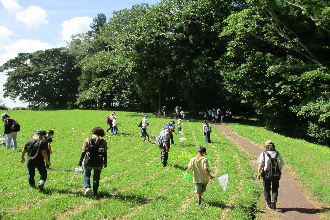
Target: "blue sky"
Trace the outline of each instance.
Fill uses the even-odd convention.
[[[107,19],[111,18],[113,11],[117,11],[122,9],[129,8],[136,4],[147,3],[150,5],[155,4],[160,2],[160,0],[99,0],[97,1],[91,0],[10,0],[0,0],[0,66],[9,60],[15,57],[20,53],[25,53],[52,48],[64,46],[64,40],[69,38],[73,34],[83,33],[89,30],[89,25],[98,14],[102,13],[106,15]],[[16,103],[7,98],[3,98],[3,85],[6,81],[6,75],[0,72],[0,101],[8,107],[26,106],[28,105],[17,100]]]

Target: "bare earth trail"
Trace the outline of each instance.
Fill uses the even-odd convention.
[[[293,180],[292,172],[290,172],[290,168],[286,168],[284,165],[282,177],[281,176],[280,185],[279,194],[276,211],[270,210],[266,211],[264,207],[258,219],[286,219],[309,220],[324,219],[330,217],[318,212],[325,208],[325,205],[306,199],[312,195],[303,189],[302,185]],[[233,141],[237,144],[239,149],[244,151],[249,154],[257,157],[264,150],[262,146],[255,144],[251,141],[240,136],[234,131],[224,124],[213,124],[213,126],[218,129],[224,134],[227,139],[231,139]],[[263,197],[263,190],[260,195]],[[263,184],[261,180],[259,184]],[[255,160],[255,164],[257,164],[256,159]]]

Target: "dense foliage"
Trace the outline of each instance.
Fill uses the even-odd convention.
[[[329,109],[330,21],[330,7],[328,1],[302,0],[282,1],[254,0],[236,1],[196,0],[170,0],[150,6],[146,4],[136,5],[131,8],[114,12],[108,23],[103,13],[97,16],[91,25],[92,30],[73,37],[66,48],[38,51],[31,54],[22,54],[3,65],[0,71],[7,71],[9,77],[5,87],[5,97],[19,98],[35,105],[65,106],[94,107],[102,108],[114,106],[114,101],[120,108],[139,109],[153,109],[159,112],[163,105],[171,106],[181,105],[195,113],[203,108],[217,106],[231,108],[234,113],[248,116],[257,116],[268,128],[301,136],[308,136],[313,140],[330,143]],[[46,57],[48,52],[52,52],[52,59],[30,59],[34,57]],[[74,84],[66,85],[71,79]]]

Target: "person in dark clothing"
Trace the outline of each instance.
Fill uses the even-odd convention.
[[[12,131],[12,126],[14,122],[14,118],[13,120],[8,114],[4,113],[1,116],[2,120],[4,123],[4,134],[6,134],[7,135],[6,148],[8,150],[10,149],[11,141],[13,141],[13,150],[16,150],[17,148],[17,132]]]
[[[54,131],[52,130],[48,130],[46,136],[44,140],[47,144],[47,148],[46,151],[48,158],[49,162],[50,160],[50,154],[52,154],[51,143],[52,141],[53,143],[52,138],[53,134],[54,136]],[[46,167],[48,169],[50,168],[47,164]]]
[[[25,161],[25,155],[27,152],[27,158],[26,163],[28,171],[28,180],[30,187],[30,189],[36,188],[34,177],[35,177],[35,169],[37,168],[39,172],[40,176],[40,180],[38,186],[40,192],[44,192],[44,185],[46,181],[47,177],[47,171],[44,160],[48,164],[46,165],[51,166],[51,164],[49,160],[48,159],[46,151],[47,146],[47,142],[43,141],[46,135],[46,131],[42,130],[39,130],[36,134],[35,138],[28,141],[26,143],[21,153],[21,162],[24,163]]]
[[[269,178],[265,177],[264,173],[269,169],[270,165],[272,159],[276,158],[278,165],[279,170],[282,170],[284,163],[282,159],[281,154],[275,150],[275,146],[273,142],[271,140],[267,140],[265,143],[266,151],[262,152],[259,156],[257,160],[259,164],[258,169],[258,181],[262,175],[263,179],[264,193],[264,195],[266,202],[266,208],[269,209],[276,209],[276,205],[278,194],[280,175]],[[272,191],[272,194],[269,192]]]
[[[170,148],[170,135],[174,130],[174,128],[170,126],[170,127],[161,131],[159,137],[160,141],[158,142],[160,143],[159,147],[161,154],[161,161],[164,168],[167,166],[168,155]]]

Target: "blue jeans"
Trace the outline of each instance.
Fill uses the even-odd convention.
[[[210,133],[208,132],[207,132],[204,134],[205,138],[205,143],[211,143],[210,137]]]
[[[113,126],[112,129],[112,133],[113,135],[118,134],[118,130],[117,126]]]
[[[40,176],[40,180],[39,184],[42,185],[44,185],[44,182],[46,182],[47,176],[47,171],[45,165],[41,166],[37,166],[39,167],[31,166],[27,166],[28,172],[28,181],[30,186],[35,186],[35,178],[34,180],[35,174],[35,169],[37,168],[39,172]]]
[[[8,134],[7,133],[7,138],[6,149],[9,150],[11,142],[13,139],[14,147],[13,145],[13,150],[16,150],[17,148],[17,139],[16,141],[17,137],[17,132],[12,132]]]
[[[99,183],[101,171],[102,170],[94,169],[93,180],[93,195],[97,195],[98,187],[99,187]],[[84,187],[87,188],[91,188],[90,182],[90,178],[92,169],[88,168],[85,164],[84,167]]]

